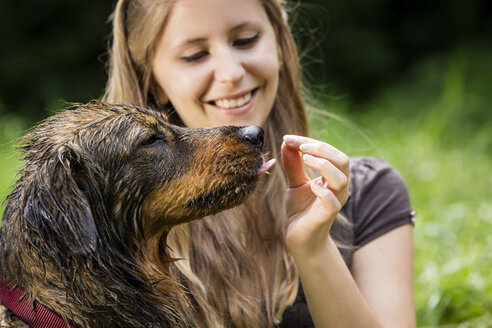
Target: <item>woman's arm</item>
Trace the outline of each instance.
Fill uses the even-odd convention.
[[[354,278],[362,294],[373,311],[385,327],[416,327],[413,286],[413,260],[414,256],[413,247],[413,225],[407,224],[391,231],[363,246],[354,253],[351,270]]]
[[[373,311],[363,297],[335,245],[332,240],[328,238],[324,250],[320,250],[315,258],[310,254],[304,255],[300,254],[294,256],[301,278],[305,295],[313,321],[317,328],[330,327],[335,327],[339,328],[346,327],[383,327]]]
[[[359,250],[363,252],[369,249],[369,258],[365,258],[365,253],[358,253],[358,258],[364,257],[363,261],[354,258],[357,266],[357,282],[363,282],[364,289],[359,289],[329,234],[333,221],[348,197],[349,175],[348,158],[341,152],[329,145],[309,138],[294,136],[287,136],[282,147],[282,156],[283,164],[289,180],[289,189],[287,195],[287,209],[291,222],[288,228],[286,239],[287,246],[297,264],[312,317],[316,327],[382,327],[383,323],[395,328],[386,313],[373,305],[380,302],[369,287],[374,277],[367,274],[375,269],[370,259],[371,255],[376,256],[369,248],[376,240]],[[301,159],[298,150],[313,157],[303,156],[307,166],[321,173],[322,177],[312,180],[304,172]],[[391,272],[392,265],[387,269],[382,267],[386,275],[392,275],[394,280],[398,280],[399,271]],[[385,300],[385,304],[391,303],[393,295],[381,295]],[[374,279],[375,284],[384,283],[384,279]]]

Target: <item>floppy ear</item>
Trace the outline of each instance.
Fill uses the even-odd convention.
[[[30,232],[28,238],[33,238],[31,245],[35,242],[37,251],[48,257],[54,257],[58,261],[57,254],[60,250],[60,254],[87,255],[95,250],[99,238],[90,205],[86,197],[77,184],[73,174],[76,166],[81,164],[71,151],[66,148],[58,150],[58,156],[49,156],[45,155],[35,163],[31,165],[33,172],[29,173],[29,178],[24,177],[24,193],[27,197],[23,214],[24,224]],[[45,244],[46,250],[42,249]]]

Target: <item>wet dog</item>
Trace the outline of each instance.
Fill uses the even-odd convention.
[[[35,313],[46,311],[70,325],[84,327],[179,327],[187,325],[175,306],[178,298],[186,297],[186,293],[170,276],[168,266],[172,259],[166,255],[166,236],[172,227],[184,222],[201,218],[238,205],[252,193],[261,174],[273,165],[273,161],[265,162],[262,155],[263,131],[258,127],[184,128],[169,124],[165,116],[159,112],[127,105],[115,105],[99,102],[77,105],[44,121],[25,138],[26,164],[13,191],[9,196],[0,232],[0,273],[3,304],[8,305],[14,292],[26,295],[15,303],[28,303],[27,319],[12,309],[4,311],[3,323],[13,325],[16,314],[29,324],[29,320],[41,320]]]

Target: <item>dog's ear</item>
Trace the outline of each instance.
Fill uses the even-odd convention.
[[[58,150],[58,154],[47,159],[43,158],[33,165],[35,172],[31,172],[32,178],[28,179],[30,185],[25,191],[30,192],[24,211],[24,219],[36,237],[43,240],[37,245],[46,245],[53,248],[56,253],[56,247],[63,247],[72,254],[87,255],[94,252],[99,239],[92,211],[86,196],[76,183],[74,172],[80,165],[79,160],[70,149],[63,147]],[[50,250],[47,250],[49,256]]]

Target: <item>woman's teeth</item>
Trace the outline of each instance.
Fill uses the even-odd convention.
[[[241,97],[234,99],[227,99],[217,100],[215,101],[215,105],[222,108],[233,108],[240,107],[249,102],[251,98],[252,94],[250,91],[249,93]]]

